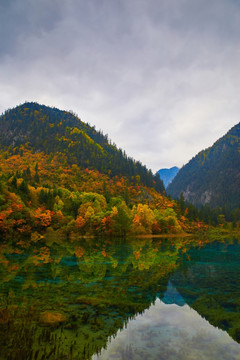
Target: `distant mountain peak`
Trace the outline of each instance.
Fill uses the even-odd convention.
[[[168,168],[164,168],[159,170],[158,172],[164,184],[165,188],[169,185],[176,175],[178,173],[179,169],[178,167],[174,166],[175,167]]]

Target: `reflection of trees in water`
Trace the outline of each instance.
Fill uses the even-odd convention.
[[[216,248],[211,244],[203,247],[203,243],[194,242],[187,238],[165,240],[139,239],[117,244],[87,239],[84,244],[70,243],[37,244],[27,247],[23,242],[14,248],[9,245],[1,245],[0,252],[0,345],[3,359],[88,359],[107,345],[108,338],[124,327],[129,320],[146,309],[159,297],[165,301],[168,292],[168,301],[176,301],[177,294],[170,291],[168,285],[170,281],[178,290],[186,302],[214,325],[226,330],[235,339],[239,341],[239,289],[236,284],[239,286],[239,245],[226,246],[224,254],[220,245]],[[230,257],[235,266],[234,273],[225,271],[224,263],[228,264]]]
[[[20,245],[14,248],[8,245],[2,247],[0,256],[1,276],[0,328],[1,334],[0,343],[3,359],[90,359],[93,354],[98,352],[106,346],[108,338],[113,335],[138,313],[142,313],[155,299],[157,294],[163,294],[167,286],[169,274],[176,269],[179,249],[184,245],[172,246],[163,246],[148,239],[126,244],[118,245],[104,243],[79,245],[69,243],[60,245],[54,244],[50,247],[43,245],[25,248]]]
[[[232,243],[220,243],[213,245],[208,245],[200,251],[195,248],[191,248],[188,252],[188,259],[183,259],[183,266],[171,277],[171,281],[180,293],[186,302],[202,316],[208,320],[212,325],[228,332],[231,337],[236,341],[240,343],[240,248],[238,242]]]

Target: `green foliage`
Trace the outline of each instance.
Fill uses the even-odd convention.
[[[156,220],[160,227],[163,233],[174,232],[179,232],[182,230],[181,229],[178,224],[177,215],[175,211],[171,208],[169,208],[164,211],[155,210],[154,212]]]
[[[5,199],[3,195],[1,193],[0,195],[0,207],[5,203]]]

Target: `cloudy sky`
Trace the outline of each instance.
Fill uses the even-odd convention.
[[[67,110],[72,110],[78,114],[81,119],[108,134],[111,139],[129,155],[140,161],[155,172],[162,167],[181,166],[189,161],[197,152],[211,145],[240,120],[240,0],[0,0],[0,112],[26,101],[33,101]]]

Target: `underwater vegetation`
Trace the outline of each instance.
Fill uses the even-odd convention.
[[[193,308],[213,325],[223,329],[239,343],[239,311],[240,285],[238,281],[240,273],[240,244],[236,240],[217,243],[196,240],[189,238],[133,239],[113,241],[108,240],[85,239],[80,242],[47,242],[28,243],[21,241],[14,245],[2,244],[0,248],[0,344],[1,352],[0,359],[17,359],[21,360],[32,359],[89,359],[108,346],[109,337],[115,337],[120,329],[124,329],[128,322],[144,312],[158,299],[166,303],[176,303],[180,306],[186,303]],[[170,282],[182,297],[177,299],[176,293],[170,291]]]

